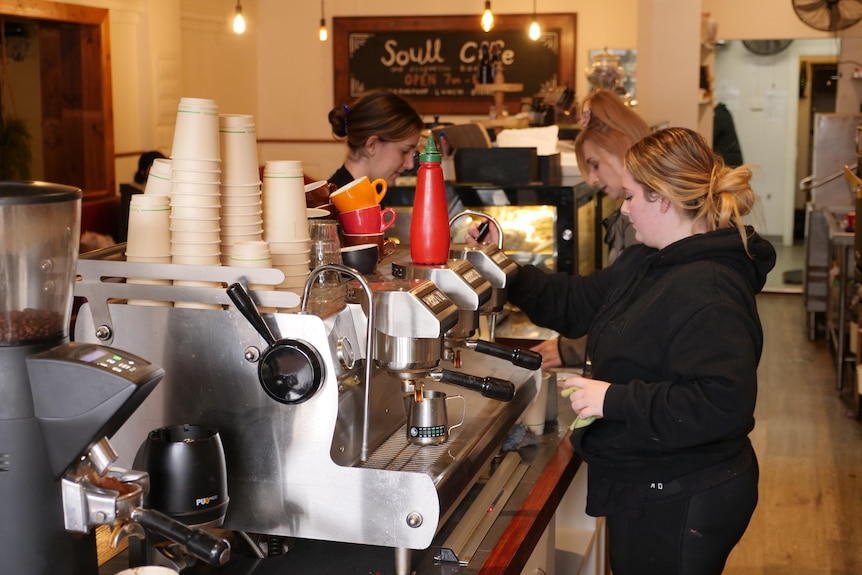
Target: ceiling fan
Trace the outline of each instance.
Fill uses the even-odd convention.
[[[862,21],[862,0],[792,0],[795,13],[803,23],[817,30],[830,32],[834,32],[846,29]]]

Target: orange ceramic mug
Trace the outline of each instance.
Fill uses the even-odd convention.
[[[378,248],[378,255],[380,260],[394,253],[397,248],[397,244],[390,240],[384,238],[383,232],[374,234],[342,234],[342,245],[346,247],[364,244],[377,244]]]
[[[345,212],[360,209],[366,207],[377,205],[381,202],[387,191],[387,183],[382,177],[370,182],[366,175],[351,182],[331,193],[330,200],[335,206],[338,212]]]

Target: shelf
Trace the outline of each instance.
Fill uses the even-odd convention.
[[[511,92],[509,93],[521,92],[525,89],[522,83],[490,83],[488,84],[474,84],[474,92],[478,94],[490,95],[499,92]]]

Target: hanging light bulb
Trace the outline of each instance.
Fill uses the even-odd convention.
[[[540,26],[539,26],[536,15],[536,0],[533,0],[533,17],[532,22],[529,27],[529,31],[528,34],[530,39],[534,41],[538,40],[541,34]]]
[[[233,20],[233,29],[236,34],[242,34],[246,29],[246,24],[245,19],[242,13],[241,0],[237,0],[235,16]]]
[[[324,43],[328,38],[328,32],[325,19],[324,12],[324,0],[321,0],[321,14],[319,32],[319,40]]]
[[[491,4],[490,0],[485,0],[485,8],[481,18],[482,27],[485,32],[489,32],[493,27],[494,22],[494,18],[491,9]]]

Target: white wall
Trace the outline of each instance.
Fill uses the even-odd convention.
[[[733,116],[745,162],[756,165],[753,185],[761,200],[759,230],[769,236],[780,236],[784,245],[793,245],[793,213],[798,184],[796,180],[796,141],[798,113],[799,61],[801,56],[835,55],[837,51],[836,41],[827,39],[795,41],[784,51],[774,56],[757,56],[745,49],[740,40],[730,40],[716,51],[716,99],[725,103]]]
[[[325,179],[342,163],[345,146],[332,140],[327,115],[333,105],[332,40],[322,43],[316,38],[321,9],[319,2],[286,2],[282,0],[257,0],[258,21],[259,139],[298,139],[306,141],[292,144],[264,144],[260,146],[261,159],[301,159],[307,174]],[[589,50],[605,48],[628,49],[636,47],[638,0],[615,0],[613,9],[609,10],[606,3],[587,0],[540,0],[536,6],[540,13],[577,13],[576,94],[579,100],[585,95],[588,86],[583,72],[587,67]],[[454,15],[475,14],[478,22],[484,3],[480,1],[446,0],[422,3],[406,3],[401,0],[378,0],[371,2],[356,0],[326,0],[326,20],[331,30],[333,16],[377,16]],[[533,4],[524,0],[493,0],[492,9],[499,14],[531,13]],[[453,119],[442,114],[443,121]]]

